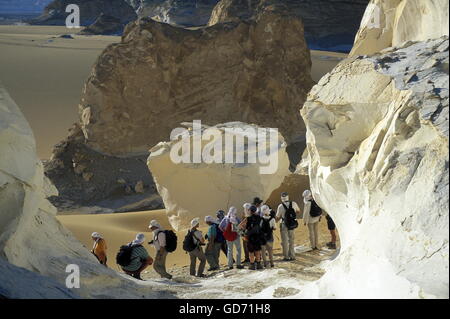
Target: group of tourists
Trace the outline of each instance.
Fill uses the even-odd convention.
[[[323,213],[313,198],[311,191],[307,190],[303,193],[304,205],[303,213],[295,201],[290,200],[289,195],[283,191],[281,195],[281,202],[276,211],[257,197],[250,203],[245,203],[240,213],[236,207],[230,207],[227,213],[220,209],[214,216],[206,216],[203,221],[208,227],[205,235],[200,231],[201,221],[199,217],[193,219],[183,241],[183,250],[190,255],[190,275],[198,277],[205,277],[206,262],[209,266],[208,271],[215,271],[220,269],[219,257],[222,251],[227,258],[227,266],[229,270],[236,268],[242,270],[247,263],[249,270],[258,270],[275,267],[273,251],[275,232],[279,224],[283,257],[283,261],[292,261],[296,260],[295,247],[295,230],[299,227],[298,219],[303,219],[303,224],[308,227],[311,247],[313,251],[319,250],[319,224],[321,217],[325,215],[332,240],[326,245],[331,249],[336,249],[336,236],[334,223],[330,216]],[[145,235],[141,233],[130,243],[121,247],[116,257],[116,262],[126,274],[141,280],[141,273],[152,264],[155,271],[163,278],[171,279],[172,275],[166,271],[166,258],[168,254],[175,251],[177,247],[177,236],[173,231],[164,229],[156,220],[151,220],[149,227],[153,234],[153,239],[148,243],[154,246],[156,253],[154,261],[143,245],[146,240]],[[105,241],[99,233],[92,233],[94,244],[92,252],[103,265],[107,266],[106,247]]]

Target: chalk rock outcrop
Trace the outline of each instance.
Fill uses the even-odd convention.
[[[362,18],[369,0],[353,0],[349,1],[333,0],[221,0],[214,9],[208,25],[213,25],[226,22],[253,19],[266,10],[276,11],[286,16],[296,16],[301,18],[304,24],[305,37],[311,49],[349,52],[352,46]]]
[[[0,252],[2,276],[13,270],[16,276],[24,275],[17,281],[16,291],[9,280],[0,280],[0,293],[7,296],[28,297],[33,293],[56,297],[70,297],[76,296],[94,298],[141,298],[144,294],[154,298],[171,296],[153,290],[149,287],[142,287],[120,276],[114,271],[99,265],[95,257],[74,238],[55,218],[56,210],[45,198],[57,192],[43,173],[43,167],[36,154],[34,137],[28,124],[17,106],[0,84]],[[57,291],[60,287],[49,280],[9,265],[9,263],[53,279],[65,286],[67,276],[66,267],[70,264],[79,266],[80,274],[80,288],[72,290],[73,295],[64,290]],[[29,277],[28,295],[20,290],[24,281]],[[45,283],[51,285],[46,295],[42,288],[32,286]]]
[[[311,187],[317,201],[334,219],[339,230],[342,245],[340,255],[327,265],[327,272],[313,287],[318,297],[357,298],[416,298],[431,297],[448,298],[449,294],[449,113],[449,37],[414,43],[410,42],[399,48],[390,48],[371,57],[355,57],[342,62],[313,88],[301,112],[307,126],[307,141]],[[307,295],[312,290],[305,289]]]
[[[94,23],[80,31],[79,34],[84,35],[122,35],[125,26],[119,18],[114,17],[101,14]]]
[[[138,15],[141,17],[151,17],[161,22],[188,27],[198,26],[202,26],[207,24],[210,18],[212,11],[219,0],[142,0],[137,10]]]
[[[388,47],[397,46],[408,41],[423,41],[428,39],[437,38],[445,35],[449,35],[449,0],[392,0],[388,1],[380,0],[372,0],[367,8],[361,23],[361,27],[356,37],[354,46],[351,52],[351,56],[360,55],[369,55],[380,51]]]
[[[83,26],[88,26],[94,23],[101,14],[119,19],[122,24],[125,24],[136,19],[137,15],[131,6],[127,4],[124,0],[55,0],[46,6],[42,15],[30,21],[31,24],[40,25],[65,25],[67,16],[71,13],[65,12],[68,5],[73,4],[78,5],[80,10],[80,24]]]
[[[109,46],[99,58],[85,86],[80,107],[81,125],[88,147],[104,154],[123,156],[148,154],[148,149],[161,141],[169,139],[170,132],[182,122],[202,120],[203,124],[213,125],[231,121],[241,121],[268,127],[277,127],[288,141],[304,134],[305,130],[297,110],[304,101],[313,83],[310,75],[311,63],[310,55],[303,37],[302,22],[297,18],[268,13],[260,16],[257,21],[215,26],[198,30],[188,30],[156,22],[148,18],[143,18],[127,26],[121,43]]]
[[[250,133],[255,132],[261,132],[262,128],[252,125],[234,122],[210,127],[204,127],[200,130],[201,134],[195,133],[197,129],[182,130],[178,133],[180,138],[175,138],[169,142],[162,142],[151,149],[151,154],[148,160],[148,166],[155,180],[159,193],[163,199],[169,220],[174,229],[180,230],[189,228],[190,222],[195,217],[215,216],[215,212],[220,209],[225,210],[234,205],[241,213],[243,203],[251,201],[254,197],[269,198],[272,191],[279,187],[289,173],[289,160],[285,150],[286,145],[282,136],[276,131],[266,131],[264,138]],[[197,159],[195,154],[202,156]],[[271,135],[271,142],[267,141]]]

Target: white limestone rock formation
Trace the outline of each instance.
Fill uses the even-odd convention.
[[[313,193],[318,202],[334,219],[339,230],[342,245],[340,255],[327,265],[327,273],[316,283],[304,289],[301,296],[349,298],[449,298],[449,150],[448,146],[449,126],[449,45],[448,36],[424,42],[408,43],[403,47],[388,49],[371,57],[355,57],[342,62],[313,88],[301,112],[307,126],[307,141],[310,180]]]
[[[368,6],[362,20],[360,29],[356,37],[354,46],[351,52],[350,56],[361,55],[370,55],[392,46],[398,46],[407,41],[422,41],[434,38],[438,38],[444,35],[449,35],[449,1],[447,0],[379,0],[372,0]]]
[[[140,287],[132,281],[124,278],[111,269],[107,269],[98,263],[95,257],[74,238],[55,218],[56,210],[47,200],[48,196],[55,194],[55,189],[44,176],[42,164],[36,154],[34,137],[29,125],[15,103],[0,84],[0,253],[2,276],[15,270],[11,264],[40,274],[53,279],[61,285],[65,285],[67,275],[66,268],[69,264],[78,264],[80,271],[80,289],[73,290],[73,294],[81,297],[100,298],[104,297],[115,298],[141,298],[145,295],[150,298],[171,297],[167,294],[155,292],[149,287]],[[25,273],[16,287],[17,291],[12,290],[10,282],[6,280],[0,280],[0,293],[7,296],[28,297],[21,289],[24,280],[30,277],[29,288],[30,295],[34,290],[37,294],[46,295],[43,291],[33,286],[46,282],[52,286],[54,284],[39,276],[35,276],[16,269],[17,274]],[[53,295],[54,288],[50,287],[47,296]],[[61,291],[61,297],[67,294]]]
[[[280,186],[286,176],[290,174],[289,169],[289,160],[285,150],[286,145],[282,136],[275,131],[273,142],[264,144],[264,139],[257,140],[253,135],[244,139],[245,133],[237,131],[231,132],[227,129],[236,129],[249,130],[258,129],[257,126],[234,122],[211,127],[203,126],[202,130],[204,138],[208,133],[213,134],[215,140],[221,149],[207,150],[208,145],[211,146],[212,140],[202,140],[199,134],[195,135],[193,130],[185,131],[180,139],[160,143],[151,149],[151,154],[148,160],[149,169],[154,177],[157,188],[164,202],[169,220],[174,229],[178,230],[187,229],[191,220],[196,217],[215,216],[216,211],[220,209],[227,211],[229,207],[236,206],[241,213],[243,203],[251,201],[255,196],[268,199],[272,192]],[[203,157],[194,164],[190,148],[180,149],[181,142],[190,145],[194,151],[194,143],[199,142],[203,151],[218,156],[215,161],[210,163]],[[255,147],[257,141],[261,151],[271,156],[264,164],[259,154],[255,156],[256,161],[251,161],[248,156],[258,151]],[[238,147],[226,142],[225,136],[234,139],[243,138],[245,144]],[[178,163],[174,154],[179,154],[187,157],[184,162]],[[235,154],[235,160],[226,160],[227,154]],[[240,157],[244,159],[241,163],[237,162]]]

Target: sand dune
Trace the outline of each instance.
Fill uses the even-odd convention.
[[[117,269],[115,262],[115,256],[118,251],[120,246],[129,242],[135,237],[136,233],[141,232],[145,233],[148,241],[152,240],[152,234],[148,228],[149,222],[153,219],[158,220],[165,229],[171,229],[164,210],[142,212],[114,214],[88,215],[79,215],[57,216],[58,220],[68,229],[90,250],[93,244],[90,237],[91,233],[95,231],[100,232],[104,237],[107,242],[108,248],[108,258],[110,267]],[[169,254],[167,262],[168,267],[181,267],[189,265],[189,257],[182,249],[182,242],[186,232],[182,231],[177,234],[178,238],[178,248],[176,252]],[[306,226],[301,225],[297,230],[296,235],[296,244],[299,245],[309,246],[308,233]],[[330,240],[329,235],[326,225],[325,219],[323,217],[320,227],[321,234],[320,239],[322,245]],[[280,238],[279,231],[276,231],[275,244],[275,254],[281,254]],[[145,245],[151,256],[155,257],[155,252],[153,248],[146,244]],[[226,263],[225,256],[221,253],[221,262],[225,267]],[[200,229],[205,233],[206,227]],[[278,260],[283,257],[277,256]]]
[[[84,83],[87,78],[96,59],[106,46],[112,43],[120,41],[120,37],[110,36],[81,36],[73,35],[74,39],[59,38],[60,35],[78,32],[64,27],[42,26],[0,26],[0,79],[13,98],[21,108],[32,128],[36,138],[38,154],[42,159],[48,159],[51,154],[52,147],[66,137],[68,128],[78,120],[78,105]],[[318,81],[321,77],[332,69],[345,55],[338,53],[319,51],[312,51],[312,76],[314,81]]]

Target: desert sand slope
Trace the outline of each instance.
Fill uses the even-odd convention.
[[[119,42],[121,37],[107,36],[81,36],[73,35],[74,39],[67,39],[57,38],[61,35],[75,32],[64,27],[34,26],[0,26],[0,78],[11,95],[17,102],[32,128],[36,138],[38,156],[42,159],[49,159],[51,155],[53,146],[65,138],[69,127],[78,120],[78,105],[80,101],[83,84],[89,75],[92,66],[105,47],[112,43]],[[316,82],[346,56],[345,54],[319,51],[311,51],[312,66],[311,77]]]
[[[43,159],[48,159],[51,154],[52,147],[66,136],[68,128],[78,119],[78,111],[77,106],[80,100],[80,93],[84,83],[97,57],[107,45],[119,41],[120,37],[105,37],[95,36],[91,37],[73,36],[75,39],[67,39],[59,38],[60,35],[75,32],[64,27],[18,26],[0,26],[0,78],[12,97],[16,100],[36,135],[38,155]]]

